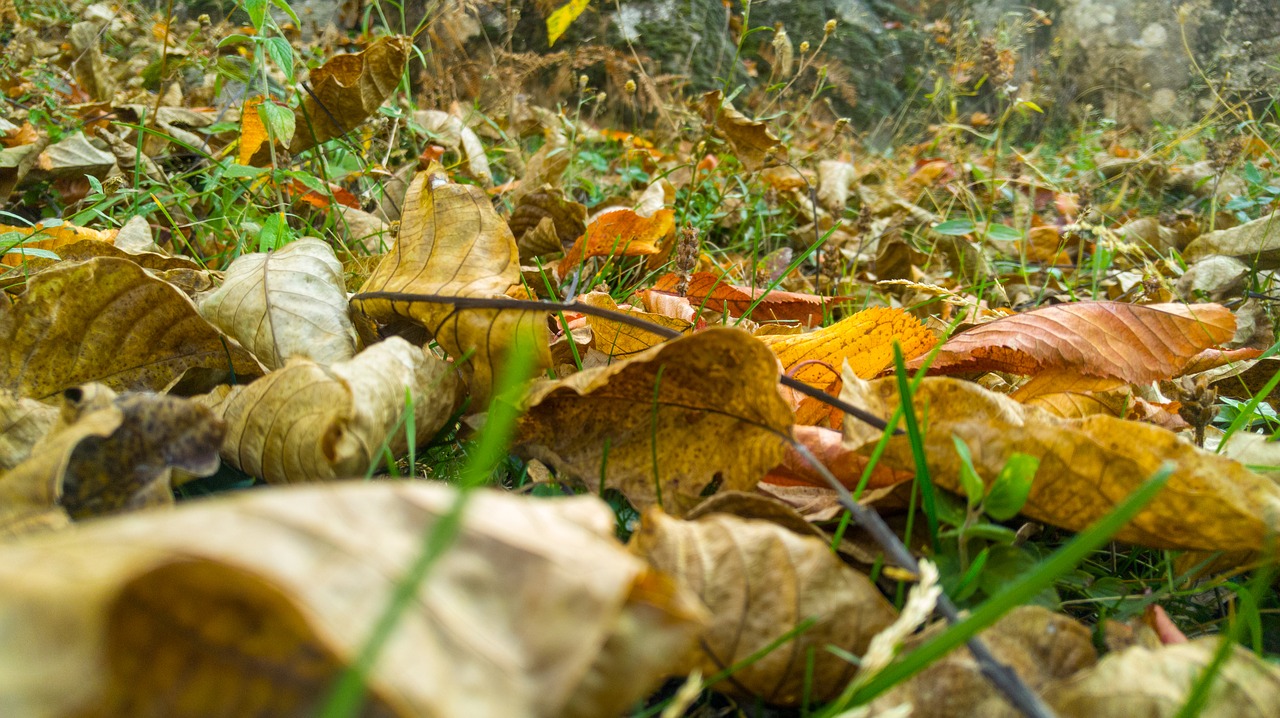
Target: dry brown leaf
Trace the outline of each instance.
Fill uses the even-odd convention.
[[[1124,413],[1133,407],[1134,399],[1131,387],[1125,380],[1108,377],[1084,376],[1068,370],[1051,369],[1036,374],[1009,396],[1025,404],[1039,407],[1057,416],[1065,418],[1077,418],[1097,414],[1103,414],[1125,418]]]
[[[1089,628],[1068,617],[1037,606],[1018,606],[979,635],[1000,663],[1011,668],[1033,692],[1038,692],[1054,682],[1095,666],[1097,658]],[[872,713],[905,703],[912,704],[911,718],[1012,718],[1020,714],[1007,704],[1000,693],[982,673],[970,652],[962,648],[953,651],[915,676],[899,684],[871,704]],[[936,628],[914,638],[912,643],[921,644],[937,633]],[[1062,714],[1083,717],[1097,714]],[[1145,715],[1140,712],[1125,715]]]
[[[562,380],[535,385],[530,394],[527,412],[520,422],[517,451],[557,469],[560,475],[575,478],[594,490],[602,485],[619,489],[638,509],[659,504],[672,515],[682,515],[715,489],[751,490],[768,469],[781,462],[785,437],[793,418],[777,389],[777,361],[767,348],[741,329],[712,328],[653,347],[632,358],[603,367],[585,370]]]
[[[1186,261],[1194,263],[1215,255],[1233,257],[1244,261],[1256,270],[1280,268],[1280,214],[1274,213],[1235,227],[1205,233],[1194,240],[1187,246],[1183,255]]]
[[[294,154],[346,133],[374,114],[400,83],[412,43],[411,38],[399,35],[381,37],[360,53],[336,55],[312,72],[309,79],[310,90],[295,113],[297,130],[288,150]]]
[[[317,716],[343,668],[359,655],[432,529],[457,499],[447,486],[416,481],[270,489],[87,524],[72,531],[0,545],[0,624],[10,627],[0,638],[0,713],[7,715],[159,715]],[[620,547],[612,537],[613,515],[603,503],[587,497],[548,501],[477,491],[466,505],[457,537],[432,566],[368,675],[366,716],[527,716],[531,718],[591,718],[620,714],[673,668],[706,620],[697,600]]]
[[[641,256],[662,259],[662,252],[667,239],[674,234],[674,209],[660,209],[651,216],[643,216],[631,209],[621,208],[608,210],[597,215],[586,224],[584,233],[567,253],[558,268],[560,276],[567,276],[572,269],[587,258],[596,257]]]
[[[62,527],[71,521],[173,502],[171,487],[172,469],[177,468],[196,476],[209,476],[218,469],[218,451],[225,428],[209,410],[187,399],[146,393],[118,395],[101,385],[94,384],[65,391],[60,423],[33,449],[28,459],[0,476],[0,535]]]
[[[693,307],[702,307],[715,313],[727,312],[732,316],[740,316],[759,299],[749,318],[758,322],[781,320],[797,321],[807,327],[818,326],[825,319],[824,307],[829,307],[842,299],[774,290],[766,293],[763,287],[752,288],[732,285],[727,278],[706,272],[696,272],[689,277],[688,288],[683,298]],[[641,293],[647,298],[656,295],[675,295],[681,277],[672,272],[657,279],[652,288]]]
[[[475,132],[463,122],[462,118],[439,110],[427,110],[416,111],[413,116],[415,121],[427,131],[433,142],[437,142],[447,148],[465,154],[467,161],[467,172],[473,178],[478,180],[486,187],[493,185],[493,178],[483,144]]]
[[[58,411],[52,406],[30,399],[18,397],[4,390],[0,390],[0,474],[15,467],[29,457],[33,446],[44,437],[56,422]]]
[[[627,357],[641,352],[666,340],[663,336],[609,319],[588,315],[586,320],[592,331],[593,344],[597,350],[611,357]],[[648,322],[653,323],[684,334],[692,331],[692,324],[684,320],[632,309],[620,310],[609,294],[605,292],[589,292],[578,300],[590,306],[613,311],[618,311]]]
[[[249,353],[201,318],[190,300],[176,288],[151,276],[137,264],[124,259],[104,257],[51,269],[33,277],[11,309],[0,305],[0,386],[42,401],[80,384],[98,381],[115,390],[165,390],[195,368],[212,375],[234,375],[244,380],[262,374],[262,368]]]
[[[719,89],[702,95],[701,110],[704,121],[714,128],[714,132],[728,143],[731,150],[748,171],[756,171],[786,158],[787,150],[765,123],[748,118],[734,108],[731,102],[727,102]]]
[[[945,342],[930,367],[932,373],[953,373],[983,371],[1003,371],[1019,374],[1034,374],[1049,368],[1070,369],[1079,374],[1120,378],[1130,382],[1146,382],[1178,376],[1201,351],[1231,339],[1235,329],[1235,318],[1227,308],[1213,304],[1171,304],[1141,305],[1102,301],[1055,305],[989,322],[957,335]]]
[[[812,536],[803,536],[770,521],[750,520],[727,514],[710,514],[693,521],[682,521],[653,508],[643,513],[641,527],[632,537],[631,548],[658,570],[672,574],[703,599],[713,618],[691,663],[710,676],[747,658],[806,621],[813,620],[811,627],[757,660],[737,670],[715,689],[742,695],[758,696],[774,704],[797,705],[804,699],[823,701],[841,692],[857,667],[824,649],[831,645],[860,656],[873,636],[895,620],[895,611],[868,578],[845,565],[831,550],[828,542]]]
[[[356,353],[356,335],[350,320],[342,267],[328,244],[313,238],[301,238],[274,252],[242,255],[231,263],[221,287],[199,298],[198,306],[202,316],[235,338],[248,349],[269,369],[279,368],[292,356],[308,357],[321,365],[350,359]]]
[[[407,409],[406,390],[411,392],[418,440],[426,440],[442,427],[460,402],[458,382],[453,366],[396,336],[367,348],[350,360],[325,366],[305,358],[293,358],[283,367],[250,384],[221,389],[206,400],[228,426],[221,454],[228,464],[270,483],[302,482],[364,475],[380,457],[384,443],[397,458],[409,448],[404,430],[396,431]]]
[[[1102,517],[1169,461],[1176,466],[1164,489],[1114,538],[1155,548],[1206,550],[1261,549],[1275,530],[1280,513],[1280,486],[1229,459],[1197,449],[1169,431],[1155,426],[1101,415],[1064,420],[966,381],[928,376],[917,389],[915,407],[923,423],[923,442],[932,478],[940,486],[959,493],[959,459],[953,447],[953,434],[967,442],[980,476],[991,481],[1015,451],[1037,457],[1041,463],[1022,514],[1036,520],[1078,532]],[[905,471],[915,466],[907,436],[891,438],[881,463]],[[872,388],[884,398],[886,412],[898,406],[896,378],[873,381]]]
[[[515,206],[508,222],[520,248],[522,261],[528,261],[537,256],[564,251],[564,247],[583,235],[585,229],[586,209],[584,205],[567,199],[561,192],[547,184],[540,189],[523,195],[520,204]]]
[[[519,258],[513,235],[480,188],[451,183],[427,170],[416,175],[409,189],[397,241],[359,291],[379,291],[421,293],[449,297],[505,298],[507,290],[520,283]],[[513,310],[458,309],[446,302],[355,299],[356,308],[378,321],[385,322],[404,317],[424,327],[453,358],[470,357],[467,365],[476,374],[470,388],[477,408],[487,406],[494,378],[506,355],[518,341],[529,343],[540,367],[550,366],[549,336],[545,313]]]
[[[1132,718],[1136,716],[1155,718],[1174,718],[1187,702],[1193,687],[1208,667],[1222,637],[1205,637],[1185,643],[1166,645],[1155,650],[1137,646],[1106,656],[1095,666],[1049,688],[1046,695],[1047,702],[1064,718]],[[1207,699],[1198,715],[1204,718],[1271,718],[1280,704],[1280,670],[1241,646],[1236,646],[1210,684]]]

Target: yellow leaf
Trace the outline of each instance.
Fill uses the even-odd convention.
[[[572,23],[579,17],[589,4],[590,0],[571,0],[569,2],[552,12],[546,19],[546,25],[548,36],[548,45],[552,46],[564,33]]]

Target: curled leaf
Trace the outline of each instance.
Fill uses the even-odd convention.
[[[422,552],[422,537],[433,533],[458,499],[447,485],[415,481],[263,490],[87,524],[77,531],[0,545],[0,624],[13,628],[0,635],[0,708],[7,716],[159,715],[314,716],[320,714],[344,668],[355,662]],[[695,598],[616,544],[609,508],[591,497],[548,501],[477,491],[465,505],[452,542],[433,562],[429,579],[412,586],[408,604],[366,678],[366,716],[527,716],[531,718],[594,718],[621,713],[677,665],[706,619]]]
[[[722,91],[716,90],[703,94],[701,110],[704,120],[711,125],[716,133],[728,143],[733,153],[748,171],[757,171],[786,157],[787,149],[764,123],[747,117],[733,107],[732,103],[725,101]]]
[[[458,383],[453,366],[396,336],[367,348],[351,360],[325,365],[303,358],[294,358],[283,367],[250,384],[221,389],[206,400],[229,426],[221,454],[228,464],[270,483],[286,483],[363,476],[380,457],[384,446],[397,458],[408,448],[402,417],[412,408],[419,440],[427,439],[443,426],[458,404]]]
[[[774,650],[735,671],[717,690],[760,697],[773,704],[798,705],[802,699],[825,700],[843,690],[856,666],[824,649],[830,645],[861,656],[873,636],[892,622],[896,612],[869,580],[843,563],[824,540],[794,532],[770,521],[750,520],[723,513],[707,514],[693,521],[682,521],[653,508],[643,514],[641,527],[632,538],[631,548],[659,570],[672,574],[702,598],[714,619],[691,663],[708,675],[738,664],[801,625],[806,628]]]
[[[559,265],[559,273],[563,277],[574,267],[585,259],[592,257],[639,256],[651,256],[660,254],[665,242],[674,232],[674,209],[659,209],[651,216],[643,216],[631,209],[622,208],[603,212],[587,223],[583,234],[569,251]]]
[[[373,115],[400,83],[412,44],[410,37],[395,35],[381,38],[359,53],[335,55],[311,73],[308,90],[299,108],[295,110],[297,131],[288,150],[294,154],[346,133]]]

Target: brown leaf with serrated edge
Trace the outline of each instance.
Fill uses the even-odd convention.
[[[417,173],[406,196],[400,230],[394,246],[359,290],[419,293],[446,296],[500,298],[521,281],[518,252],[513,235],[480,188],[450,183],[433,170]],[[504,358],[517,342],[529,343],[540,367],[550,366],[549,335],[545,313],[513,310],[457,309],[450,303],[356,298],[355,307],[380,323],[403,317],[421,325],[455,359],[469,358],[467,365],[474,373],[471,390],[477,408],[486,407],[495,376]]]
[[[115,390],[165,390],[196,368],[211,374],[233,374],[242,380],[260,375],[263,369],[248,352],[201,318],[192,302],[176,288],[151,276],[137,264],[124,259],[104,257],[50,269],[32,278],[11,309],[0,306],[0,386],[25,396],[45,400],[73,386],[98,381]]]
[[[757,696],[771,703],[796,706],[804,699],[823,701],[844,689],[857,667],[825,649],[829,645],[861,656],[873,636],[892,622],[896,612],[867,577],[848,567],[832,552],[829,543],[812,536],[804,536],[769,521],[743,519],[729,514],[710,514],[693,521],[681,521],[653,507],[643,513],[640,529],[634,534],[630,547],[657,569],[674,575],[703,599],[714,620],[703,636],[692,664],[708,676],[744,661],[804,622],[813,621],[811,626],[765,655],[742,666],[715,689],[740,695]]]
[[[1038,606],[1018,606],[978,635],[1000,664],[1011,669],[1032,692],[1040,693],[1059,680],[1096,668],[1097,654],[1089,628],[1069,617]],[[1020,714],[1006,703],[1004,697],[986,676],[970,652],[962,648],[952,651],[916,675],[896,685],[871,704],[872,714],[906,703],[913,706],[912,718],[1014,718]],[[940,632],[941,626],[937,625],[911,638],[906,649],[923,644]],[[1060,713],[1065,718],[1087,718],[1096,713]]]
[[[1147,382],[1179,376],[1200,352],[1230,339],[1235,331],[1235,317],[1224,306],[1213,304],[1175,304],[1136,305],[1119,302],[1101,301],[1055,305],[995,320],[954,336],[943,345],[930,366],[930,373],[953,373],[983,371],[1002,371],[1019,374],[1034,374],[1047,369],[1070,369],[1079,374],[1120,378],[1130,382]]]
[[[1169,461],[1176,467],[1163,490],[1114,537],[1118,540],[1156,548],[1202,550],[1260,549],[1275,532],[1274,519],[1280,515],[1280,486],[1232,460],[1204,451],[1180,440],[1175,433],[1152,425],[1101,415],[1066,420],[968,382],[942,377],[926,377],[915,391],[915,410],[924,422],[923,446],[934,483],[959,493],[960,462],[951,437],[956,436],[968,443],[978,474],[987,482],[995,478],[1015,451],[1038,458],[1040,465],[1022,513],[1034,520],[1081,532],[1112,509]],[[904,471],[915,467],[908,436],[897,436],[890,440],[880,463]],[[883,418],[899,404],[895,377],[872,381],[872,389],[885,400]],[[859,448],[868,452],[872,445],[863,438]]]
[[[0,225],[0,265],[15,267],[20,266],[25,260],[36,257],[25,252],[30,249],[37,249],[57,253],[60,247],[86,240],[94,240],[110,243],[117,233],[117,229],[101,231],[64,223],[48,226],[42,222],[30,227]]]
[[[228,464],[270,483],[291,483],[364,475],[380,456],[384,444],[397,458],[408,449],[402,420],[411,399],[419,439],[425,440],[441,428],[461,401],[454,366],[397,337],[393,337],[368,348],[350,360],[324,365],[299,357],[250,384],[221,389],[204,399],[229,426],[221,454]]]
[[[620,490],[638,509],[660,504],[667,512],[680,516],[715,489],[750,490],[769,469],[781,462],[785,436],[793,417],[777,389],[777,361],[767,347],[743,331],[730,328],[712,328],[653,347],[631,358],[533,386],[518,431],[517,452],[556,468],[561,475],[581,480],[594,491],[602,485]]]
[[[807,327],[818,326],[824,319],[824,308],[848,299],[842,298],[828,298],[815,295],[774,290],[767,292],[764,287],[745,287],[732,285],[727,278],[707,272],[697,272],[690,276],[685,299],[694,308],[702,307],[715,313],[727,312],[732,316],[739,316],[760,298],[749,318],[760,322],[776,320],[797,321]],[[678,274],[672,273],[659,277],[650,290],[645,290],[642,295],[674,295],[680,280]]]
[[[348,304],[341,265],[329,245],[315,238],[301,238],[274,252],[245,254],[235,259],[227,269],[223,285],[199,299],[198,306],[202,316],[238,340],[269,369],[280,368],[290,356],[304,356],[324,365],[349,359],[356,353],[356,334],[348,315]]]
[[[218,453],[225,427],[209,410],[187,399],[147,393],[118,395],[98,383],[66,390],[60,423],[36,446],[28,460],[0,476],[0,533],[12,534],[63,526],[69,522],[148,506],[173,504],[171,485],[172,471],[175,467],[195,476],[211,476],[219,466]]]
[[[586,320],[592,331],[593,343],[596,349],[611,357],[625,357],[634,355],[666,341],[665,337],[633,326],[605,318],[587,315]],[[609,294],[604,292],[591,292],[580,297],[579,301],[590,306],[626,314],[685,334],[692,330],[692,324],[681,319],[630,309],[620,310]]]
[[[406,481],[263,489],[89,523],[74,531],[0,544],[0,624],[16,627],[0,635],[0,674],[6,678],[0,706],[7,716],[153,715],[315,716],[323,711],[343,670],[356,661],[422,552],[422,536],[433,535],[458,502],[456,490],[437,482]],[[613,515],[602,501],[586,497],[549,501],[476,490],[463,505],[448,548],[434,559],[429,580],[414,585],[408,604],[365,678],[364,716],[525,716],[529,718],[593,718],[621,714],[676,668],[707,619],[695,596],[626,551],[613,537]]]
[[[587,223],[584,232],[559,264],[559,272],[562,277],[585,259],[593,257],[628,257],[657,255],[662,251],[664,243],[674,232],[674,209],[659,209],[651,216],[643,216],[633,210],[624,208],[603,212]]]
[[[1062,717],[1129,718],[1136,716],[1174,717],[1188,703],[1201,678],[1209,668],[1224,636],[1209,636],[1182,643],[1166,645],[1153,649],[1137,645],[1108,655],[1091,668],[1050,686],[1045,693],[1046,700]],[[1271,718],[1280,702],[1280,669],[1241,646],[1234,646],[1207,686],[1208,694],[1199,715],[1205,718]]]
[[[31,399],[18,397],[7,391],[0,389],[0,474],[15,467],[29,457],[32,449],[49,431],[56,423],[58,411],[54,407]]]
[[[747,117],[733,107],[732,103],[724,100],[723,94],[719,89],[703,94],[701,106],[702,118],[714,128],[714,132],[728,143],[733,153],[748,171],[756,171],[786,158],[787,150],[765,123]]]
[[[381,37],[360,53],[336,55],[312,72],[301,104],[295,111],[296,131],[289,149],[295,155],[313,146],[342,135],[359,125],[376,112],[400,83],[412,44],[412,38],[399,35]]]

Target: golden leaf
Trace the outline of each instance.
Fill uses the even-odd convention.
[[[727,328],[712,328],[650,348],[635,357],[533,387],[518,434],[518,451],[583,482],[594,491],[602,484],[618,489],[639,508],[660,504],[667,512],[679,516],[699,502],[710,489],[750,490],[769,468],[778,465],[793,417],[777,390],[777,362],[769,350],[744,331]]]
[[[0,304],[0,386],[26,396],[45,400],[68,388],[96,381],[116,390],[165,390],[195,368],[216,376],[233,374],[242,379],[260,375],[263,369],[250,354],[200,317],[191,301],[176,288],[149,275],[141,266],[124,259],[104,257],[50,269],[34,277],[10,310]]]
[[[960,493],[959,462],[951,436],[966,440],[981,478],[992,480],[1015,451],[1037,457],[1041,463],[1022,513],[1035,520],[1076,531],[1083,530],[1107,513],[1168,461],[1176,466],[1165,488],[1114,538],[1155,548],[1206,550],[1261,549],[1274,532],[1280,513],[1280,486],[1246,469],[1238,462],[1195,448],[1167,430],[1147,424],[1101,415],[1065,420],[968,382],[938,376],[924,379],[915,393],[917,414],[922,417],[925,453],[933,480],[941,487]],[[891,438],[881,463],[905,471],[915,466],[907,436]],[[898,406],[895,378],[873,381],[873,389],[884,398],[886,412]]]
[[[592,331],[593,343],[596,349],[611,357],[624,357],[634,355],[659,344],[666,340],[660,335],[609,319],[587,315],[586,320]],[[609,294],[604,292],[591,292],[582,296],[579,301],[591,306],[623,313],[685,334],[693,329],[689,321],[658,314],[654,314],[633,309],[620,310]]]
[[[289,147],[291,153],[296,154],[318,144],[343,135],[363,122],[376,112],[400,83],[412,44],[412,38],[399,35],[381,37],[360,53],[335,55],[310,74],[310,90],[295,113],[297,131]]]
[[[359,290],[419,293],[450,297],[504,298],[508,289],[520,283],[519,258],[513,235],[480,188],[449,183],[425,170],[415,177],[406,196],[404,213],[395,245]],[[355,307],[377,321],[388,322],[398,317],[408,319],[425,328],[454,359],[470,358],[468,365],[475,375],[471,390],[478,409],[486,406],[497,369],[516,342],[530,342],[540,367],[550,366],[549,334],[544,313],[512,310],[459,309],[447,302],[401,301],[355,298]]]
[[[765,123],[748,118],[733,107],[732,103],[725,101],[723,94],[719,89],[703,94],[701,110],[704,120],[713,126],[715,132],[727,142],[733,153],[748,171],[757,171],[786,157],[787,149],[769,129]]]
[[[52,428],[57,419],[57,410],[52,406],[30,399],[18,397],[4,390],[0,390],[0,473],[17,466],[29,456],[33,446]]]
[[[30,227],[23,227],[0,225],[0,265],[16,267],[33,256],[25,254],[25,250],[38,249],[57,253],[61,247],[86,240],[92,240],[108,243],[112,242],[118,230],[101,231],[63,223],[48,227],[42,222]]]

